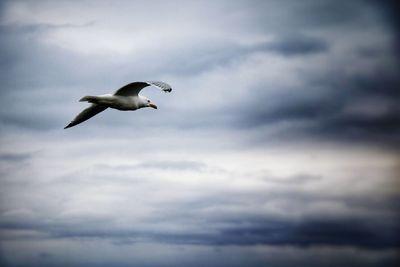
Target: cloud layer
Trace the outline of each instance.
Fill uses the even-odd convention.
[[[197,2],[173,1],[134,2],[130,1],[56,1],[5,1],[0,6],[1,95],[0,184],[0,262],[2,266],[206,266],[397,266],[399,244],[399,156],[399,77],[397,19],[392,14],[393,2],[357,1],[342,3],[311,1],[203,1]],[[69,120],[86,106],[76,101],[83,95],[108,93],[135,80],[164,80],[174,87],[172,94],[162,94],[148,87],[142,93],[160,106],[158,111],[144,109],[134,112],[107,111],[72,129],[62,129]]]

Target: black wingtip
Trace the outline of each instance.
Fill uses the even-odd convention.
[[[70,124],[69,124],[63,128],[65,129],[69,128],[73,126],[71,122]]]

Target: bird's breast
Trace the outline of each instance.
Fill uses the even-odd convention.
[[[122,110],[134,110],[138,109],[138,101],[134,98],[136,97],[122,96],[114,96],[114,100],[112,104],[110,107],[115,109]]]

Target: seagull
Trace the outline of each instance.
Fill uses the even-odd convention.
[[[96,96],[84,96],[78,101],[91,103],[92,105],[81,112],[66,126],[63,128],[66,129],[72,127],[85,121],[108,108],[111,108],[124,111],[131,110],[136,110],[142,108],[149,107],[157,109],[157,106],[147,98],[138,94],[144,88],[148,86],[153,86],[160,89],[165,92],[171,92],[172,90],[171,86],[166,83],[159,81],[146,81],[144,82],[134,82],[126,85],[119,89],[113,94],[108,94]]]

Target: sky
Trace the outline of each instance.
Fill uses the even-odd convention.
[[[0,265],[8,267],[131,266],[156,267],[177,266],[194,267],[255,266],[395,266],[399,263],[400,233],[399,217],[400,211],[400,149],[399,66],[400,46],[398,6],[394,1],[355,0],[349,1],[240,0],[186,1],[77,1],[14,0],[0,2],[0,175]],[[131,81],[161,80],[171,85],[174,91],[166,95],[152,86],[140,92],[158,105],[158,110],[144,109],[131,112],[108,110],[73,128],[63,129],[88,103],[77,102],[82,96],[110,93]]]

